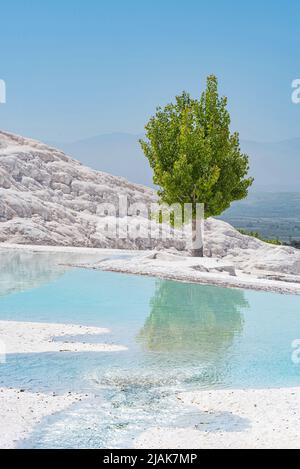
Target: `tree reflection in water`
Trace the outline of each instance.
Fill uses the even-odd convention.
[[[242,290],[238,290],[192,284],[187,284],[161,280],[157,282],[155,294],[150,303],[151,307],[151,312],[138,336],[138,340],[143,344],[146,350],[160,352],[197,352],[198,357],[202,352],[205,356],[211,356],[217,354],[230,347],[236,335],[241,333],[243,328],[243,318],[242,311],[249,306]]]

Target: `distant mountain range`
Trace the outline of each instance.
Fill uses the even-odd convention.
[[[255,179],[254,189],[259,191],[276,192],[300,192],[300,138],[271,143],[262,143],[250,141],[241,141],[242,150],[250,156],[250,164],[251,172]]]
[[[152,186],[152,172],[141,150],[138,141],[143,136],[123,133],[111,133],[69,143],[50,143],[92,168],[123,177],[133,182]],[[300,192],[300,138],[271,143],[262,143],[250,141],[241,141],[242,150],[250,156],[251,173],[255,178],[254,190],[272,192]]]
[[[140,148],[139,140],[143,135],[135,135],[123,133],[114,133],[97,136],[71,143],[54,144],[59,148],[69,155],[77,159],[85,165],[95,169],[115,175],[124,177],[130,181],[149,186],[153,186],[152,181],[152,172],[150,167]]]

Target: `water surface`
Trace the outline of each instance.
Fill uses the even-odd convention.
[[[0,319],[24,321],[68,323],[107,327],[112,331],[109,335],[96,337],[90,340],[126,345],[129,351],[108,353],[9,355],[6,365],[1,365],[0,385],[35,391],[63,393],[73,391],[87,394],[91,397],[63,412],[44,421],[24,444],[25,447],[85,447],[129,447],[134,439],[143,429],[157,425],[187,426],[192,412],[183,408],[176,398],[178,392],[197,389],[299,386],[300,366],[293,363],[291,342],[300,337],[300,297],[181,283],[156,279],[81,269],[68,269],[65,265],[67,256],[41,253],[31,254],[11,251],[0,255]]]

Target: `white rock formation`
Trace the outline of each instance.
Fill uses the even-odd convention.
[[[171,246],[171,240],[148,239],[148,226],[150,222],[156,230],[156,224],[140,216],[124,217],[120,219],[120,231],[127,231],[127,225],[140,228],[141,238],[127,236],[120,239],[113,236],[106,236],[105,231],[107,219],[103,204],[113,204],[118,211],[119,203],[119,196],[127,196],[128,206],[139,203],[150,204],[156,202],[156,193],[151,189],[131,183],[122,178],[99,172],[85,167],[62,152],[33,140],[27,139],[0,131],[0,242],[48,245],[125,248],[148,248],[160,246]],[[177,248],[184,249],[184,241],[177,240],[175,244]]]
[[[24,354],[56,352],[64,353],[97,352],[116,352],[128,350],[125,346],[114,344],[107,340],[100,343],[88,343],[89,336],[108,334],[110,330],[103,328],[69,324],[39,323],[27,322],[5,321],[0,321],[0,334],[1,352],[7,354]]]
[[[185,408],[190,408],[189,418],[185,424],[182,420],[167,427],[151,427],[138,436],[134,443],[134,448],[145,449],[245,449],[294,449],[300,447],[299,436],[300,427],[299,418],[300,388],[284,388],[280,389],[262,389],[201,391],[177,395],[178,403]]]
[[[300,250],[285,246],[278,246],[266,243],[251,236],[246,236],[241,234],[229,224],[220,220],[208,219],[205,223],[205,255],[209,257],[224,258],[245,272],[259,275],[260,271],[281,274],[289,274],[295,276],[300,275]]]
[[[138,249],[175,247],[180,250],[186,249],[186,243],[179,235],[172,238],[160,239],[156,237],[149,238],[149,229],[157,231],[159,225],[141,216],[121,217],[119,221],[119,230],[124,233],[129,228],[138,226],[140,237],[135,239],[125,235],[122,239],[104,234],[107,220],[115,221],[114,217],[104,217],[99,214],[99,208],[106,204],[113,204],[118,208],[119,196],[127,196],[129,206],[136,203],[152,204],[156,202],[156,195],[153,190],[139,185],[129,183],[125,179],[89,169],[60,151],[33,140],[27,139],[0,131],[0,242],[20,244]],[[280,280],[280,275],[300,276],[300,251],[289,247],[275,246],[263,242],[252,237],[242,235],[230,225],[222,221],[210,219],[205,222],[205,253],[207,257],[220,258],[247,273],[263,274],[265,278],[268,273],[276,279]]]
[[[29,392],[24,390],[0,388],[0,423],[1,421],[0,446],[1,449],[13,449],[18,448],[21,444],[30,434],[34,430],[35,426],[40,424],[43,419],[56,414],[85,399],[85,395],[70,393],[63,395],[56,395],[55,393],[47,394],[35,392]]]

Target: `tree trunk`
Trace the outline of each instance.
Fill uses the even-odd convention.
[[[204,257],[204,250],[202,246],[201,248],[197,249],[192,249],[191,252],[191,256],[194,257]]]
[[[192,257],[204,257],[203,235],[202,230],[202,221],[199,219],[194,219],[193,217],[192,224],[192,245],[191,250],[190,252]]]

